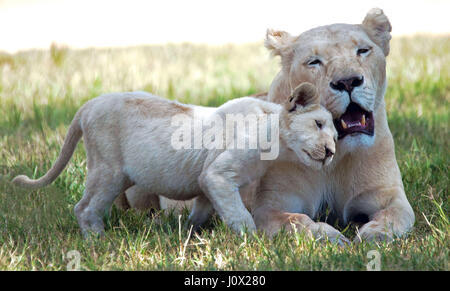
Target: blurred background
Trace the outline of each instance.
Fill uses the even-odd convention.
[[[360,23],[368,10],[373,7],[381,7],[391,20],[394,36],[420,34],[450,34],[450,0],[412,0],[406,1],[378,0],[343,0],[339,1],[327,0],[300,1],[286,0],[234,0],[222,1],[192,0],[188,1],[178,0],[153,1],[121,0],[0,0],[0,50],[11,52],[32,48],[48,48],[53,42],[75,48],[123,46],[177,42],[211,43],[215,44],[252,42],[261,40],[264,36],[266,28],[273,28],[285,30],[297,34],[307,29],[320,25],[343,22],[348,23]]]

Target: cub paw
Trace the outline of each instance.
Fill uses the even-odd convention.
[[[243,217],[245,218],[235,221],[229,224],[233,231],[240,234],[240,235],[244,235],[244,233],[252,233],[256,232],[256,226],[254,221],[250,214],[247,215]]]

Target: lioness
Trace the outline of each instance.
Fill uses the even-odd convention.
[[[303,82],[311,82],[319,89],[322,104],[332,113],[338,133],[337,153],[329,167],[320,172],[313,172],[297,163],[281,162],[271,168],[262,179],[253,210],[256,225],[269,233],[276,233],[282,226],[291,227],[292,223],[302,228],[314,230],[318,225],[310,219],[323,214],[326,205],[332,210],[331,215],[344,225],[353,220],[363,224],[354,240],[359,243],[362,239],[390,240],[396,236],[401,236],[410,230],[414,223],[414,214],[405,194],[399,169],[396,161],[393,139],[387,123],[384,98],[387,84],[386,77],[386,57],[389,53],[389,47],[391,24],[381,9],[371,9],[361,24],[336,24],[315,28],[293,37],[288,32],[268,30],[265,46],[281,58],[282,68],[272,83],[266,99],[281,104],[288,98],[292,87]]]
[[[239,190],[260,178],[275,161],[296,161],[310,168],[320,169],[331,162],[335,151],[335,140],[338,136],[330,113],[322,107],[316,90],[312,84],[305,83],[298,86],[282,106],[274,103],[248,97],[232,100],[217,108],[186,105],[142,92],[108,94],[88,101],[76,114],[70,126],[59,157],[50,170],[41,178],[32,180],[25,176],[18,176],[12,181],[18,185],[34,188],[45,186],[53,181],[62,171],[70,159],[79,140],[83,135],[87,156],[88,173],[84,197],[75,205],[75,213],[83,234],[95,233],[100,234],[104,233],[103,215],[107,212],[118,195],[134,184],[150,193],[156,193],[172,199],[185,200],[197,196],[190,219],[195,226],[201,224],[209,215],[213,207],[224,221],[237,233],[246,227],[251,231],[256,229],[253,219],[241,200]],[[235,148],[234,142],[251,143],[254,132],[235,130],[234,125],[218,132],[213,132],[210,138],[216,146],[218,141],[223,141],[224,147],[200,147],[192,149],[177,148],[179,140],[191,142],[191,137],[184,136],[193,133],[194,145],[199,134],[206,136],[207,129],[202,128],[197,133],[195,126],[196,122],[209,125],[234,114],[251,115],[258,119],[258,129],[260,134],[271,136],[272,142],[279,141],[276,156],[271,159],[261,160],[268,155],[260,143],[251,148]],[[171,128],[174,121],[187,120],[189,131],[177,136]],[[270,130],[264,118],[269,114],[278,121]],[[194,131],[190,131],[192,119],[194,123]]]

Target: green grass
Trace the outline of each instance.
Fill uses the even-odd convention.
[[[82,239],[72,208],[82,195],[86,170],[84,147],[80,144],[66,171],[50,186],[36,191],[15,188],[10,182],[13,176],[23,173],[34,177],[43,176],[57,156],[68,126],[77,109],[86,101],[102,93],[117,91],[144,90],[184,102],[214,106],[219,105],[229,99],[267,90],[279,67],[277,59],[271,59],[261,44],[214,46],[184,44],[104,50],[72,50],[54,45],[47,51],[30,51],[12,55],[0,54],[0,270],[65,270],[69,261],[66,254],[73,249],[81,252],[81,268],[92,270],[126,269],[199,270],[238,269],[255,270],[366,270],[368,250],[378,250],[381,255],[381,270],[449,270],[449,192],[449,155],[450,37],[424,37],[394,38],[391,45],[392,50],[388,60],[389,84],[386,97],[390,126],[396,142],[396,153],[408,198],[416,214],[415,228],[409,237],[389,243],[365,243],[344,248],[305,239],[299,234],[282,233],[272,240],[259,236],[242,238],[232,233],[219,219],[213,219],[201,234],[189,236],[189,231],[184,225],[186,213],[180,219],[171,213],[160,213],[156,219],[134,211],[125,212],[114,209],[108,220],[105,238],[86,241]],[[351,235],[355,230],[351,226],[345,233]]]

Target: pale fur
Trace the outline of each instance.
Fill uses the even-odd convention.
[[[61,173],[71,156],[79,139],[83,135],[87,156],[87,164],[88,172],[84,197],[75,205],[75,213],[83,234],[95,233],[100,234],[104,232],[103,215],[108,212],[114,200],[124,191],[135,192],[135,197],[139,199],[139,193],[144,193],[139,203],[150,205],[154,203],[148,194],[157,194],[175,200],[187,200],[196,197],[190,219],[196,227],[202,224],[209,216],[214,209],[227,224],[236,232],[241,232],[245,228],[253,232],[256,228],[252,216],[244,205],[239,190],[249,187],[254,189],[255,181],[259,180],[270,166],[277,161],[296,161],[309,167],[319,169],[331,162],[332,156],[325,156],[325,147],[335,152],[335,139],[337,135],[330,113],[320,106],[318,95],[313,85],[305,83],[294,90],[292,97],[281,105],[249,97],[232,100],[217,108],[209,108],[183,104],[158,97],[144,92],[122,93],[103,95],[87,102],[77,113],[70,127],[61,153],[57,161],[45,176],[36,180],[32,180],[25,176],[18,176],[12,181],[18,185],[34,188],[42,187],[50,183]],[[174,149],[170,142],[175,129],[171,125],[172,117],[179,114],[199,118],[205,122],[215,114],[223,117],[227,114],[249,114],[275,114],[279,116],[280,146],[278,160],[260,160],[261,149],[204,149]],[[240,131],[235,131],[234,135],[245,134]],[[323,124],[320,129],[316,122]]]
[[[257,97],[280,103],[286,102],[293,86],[305,81],[314,83],[319,90],[323,105],[337,118],[344,112],[349,103],[348,94],[333,92],[329,87],[330,81],[356,73],[364,74],[365,80],[362,89],[357,89],[353,94],[360,106],[375,113],[375,137],[364,135],[348,136],[338,141],[338,151],[333,163],[321,172],[312,172],[296,164],[285,162],[273,166],[263,178],[258,194],[251,200],[255,204],[249,205],[258,227],[272,235],[276,233],[283,227],[291,229],[294,224],[317,237],[342,238],[338,231],[330,226],[314,222],[309,219],[324,215],[324,204],[331,208],[333,217],[338,219],[344,225],[360,214],[368,215],[369,222],[362,226],[354,240],[359,243],[362,239],[373,240],[390,240],[397,236],[404,236],[412,227],[415,220],[414,213],[405,195],[399,169],[395,158],[394,143],[387,122],[384,99],[387,84],[386,79],[386,57],[389,53],[390,32],[392,28],[388,19],[381,9],[375,8],[369,11],[361,24],[335,24],[316,28],[294,37],[285,31],[268,30],[265,46],[275,55],[281,56],[282,69],[273,81],[268,94],[258,94]],[[326,73],[323,68],[308,68],[304,67],[305,57],[318,55],[325,61]],[[370,54],[357,58],[354,53],[359,46],[368,44],[373,47]]]
[[[349,103],[348,94],[331,91],[329,85],[330,81],[356,73],[364,74],[365,82],[362,87],[354,92],[352,97],[364,108],[374,112],[375,122],[375,137],[365,135],[347,136],[337,142],[337,154],[332,164],[320,172],[313,172],[297,164],[286,162],[281,162],[271,168],[261,180],[260,188],[249,206],[252,210],[257,226],[271,235],[275,234],[283,227],[290,229],[294,225],[318,237],[342,238],[338,231],[329,225],[314,222],[310,219],[324,215],[324,205],[329,206],[332,211],[331,215],[344,225],[351,221],[360,214],[368,215],[369,221],[362,226],[354,240],[359,243],[362,239],[373,240],[390,240],[397,236],[405,235],[413,226],[415,219],[414,213],[406,197],[395,155],[393,139],[388,126],[384,101],[386,86],[386,57],[389,53],[389,45],[391,25],[388,19],[381,9],[373,8],[365,17],[361,25],[335,24],[316,28],[297,36],[291,36],[288,32],[269,30],[264,44],[276,55],[281,56],[282,69],[273,81],[268,94],[258,94],[257,97],[281,103],[287,99],[293,86],[305,81],[314,83],[319,90],[323,105],[337,118],[344,112]],[[322,57],[325,62],[326,70],[322,68],[308,68],[303,65],[307,58],[314,55]],[[354,53],[359,46],[368,44],[373,47],[370,54],[357,58]]]
[[[291,36],[285,32],[268,31],[266,45],[276,55],[282,56],[282,69],[273,81],[266,99],[278,103],[283,103],[288,98],[291,87],[304,81],[314,83],[320,92],[322,103],[332,114],[334,118],[339,118],[345,111],[349,103],[349,95],[345,92],[338,92],[330,87],[330,82],[357,74],[364,75],[364,84],[353,91],[352,100],[368,111],[373,111],[375,122],[375,136],[360,134],[346,136],[337,143],[337,153],[332,163],[321,172],[312,172],[297,163],[281,162],[271,168],[262,179],[252,210],[257,227],[271,234],[275,234],[283,227],[291,228],[295,225],[314,234],[323,234],[330,237],[338,236],[339,232],[331,226],[316,223],[310,219],[324,215],[324,204],[332,210],[330,216],[336,218],[344,225],[358,217],[368,216],[368,221],[360,229],[353,241],[370,240],[389,240],[405,234],[412,228],[415,219],[414,214],[405,194],[399,169],[396,161],[393,138],[388,126],[384,100],[386,85],[386,57],[389,52],[389,45],[391,25],[381,9],[371,9],[361,25],[337,24],[315,28],[296,37]],[[311,56],[320,58],[324,65],[308,66],[306,62]],[[357,56],[355,51],[362,47],[372,47],[368,54]]]

